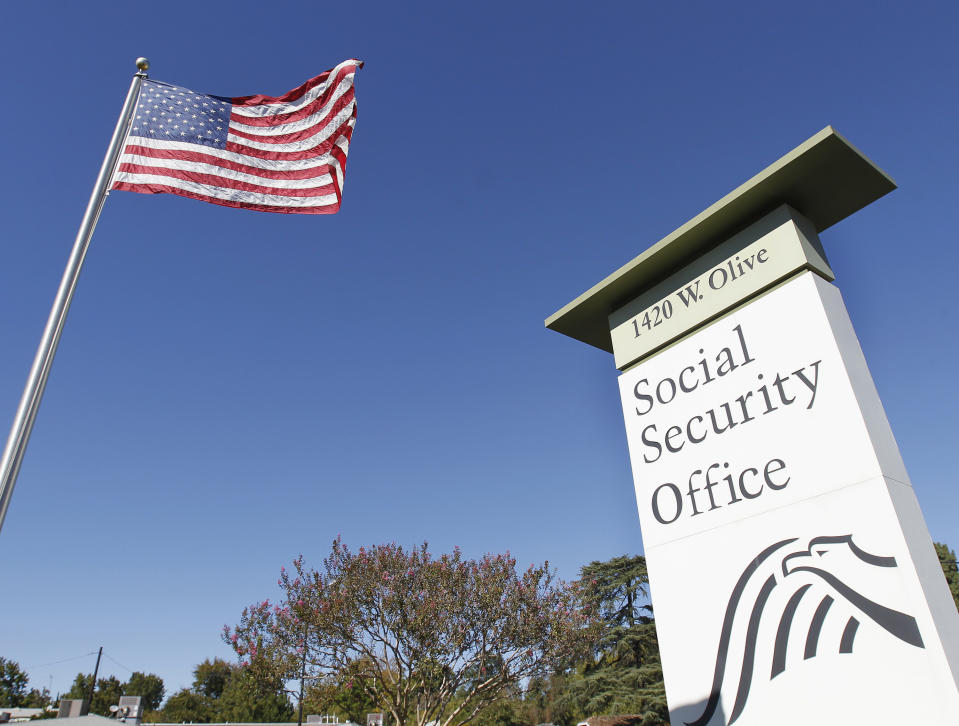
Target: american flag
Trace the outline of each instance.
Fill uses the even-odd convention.
[[[357,114],[353,85],[354,73],[363,63],[351,58],[280,97],[254,96],[231,98],[197,93],[180,87],[148,79],[143,81],[132,123],[110,188],[145,193],[170,193],[227,206],[282,213],[327,214],[339,211],[348,149]]]

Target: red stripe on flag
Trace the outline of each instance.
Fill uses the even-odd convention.
[[[244,118],[233,114],[229,128],[230,133],[247,139],[264,143],[289,143],[307,139],[326,129],[330,120],[334,118],[341,111],[353,102],[354,96],[352,87],[338,99],[323,119],[319,119],[313,124],[299,131],[283,134],[268,135],[253,133],[239,129],[231,122],[245,123]]]
[[[334,83],[331,83],[330,88],[308,104],[302,108],[292,112],[272,114],[268,116],[258,116],[254,117],[233,113],[231,119],[253,126],[272,126],[279,125],[304,118],[319,110],[327,103],[338,87],[343,78],[353,72],[353,68],[342,68],[337,75]]]
[[[288,103],[294,101],[326,80],[334,69],[331,69],[305,82],[296,88],[278,97],[269,97],[262,94],[231,98],[233,105],[238,106],[254,106],[269,103]],[[362,66],[361,62],[347,64],[343,67],[353,70]]]
[[[299,151],[274,151],[258,149],[244,145],[238,142],[228,141],[225,147],[226,151],[266,160],[291,160],[312,159],[330,152],[340,138],[344,137],[349,138],[343,129],[350,129],[349,123],[345,122],[338,130],[322,143],[312,148]]]
[[[151,193],[156,194],[167,193],[190,198],[223,206],[269,212],[292,214],[333,214],[339,210],[340,203],[310,207],[286,207],[242,202],[221,199],[183,190],[175,187],[159,184],[132,184],[125,182],[115,182],[112,188],[116,190],[122,190],[143,193]]]
[[[136,164],[123,163],[119,165],[118,171],[184,180],[221,188],[287,197],[311,197],[334,193],[336,184],[331,183],[309,188],[284,188],[266,186],[206,173],[160,167],[154,167]]]
[[[136,155],[160,159],[167,159],[190,162],[203,163],[240,172],[247,173],[269,179],[309,179],[332,173],[332,166],[325,164],[305,169],[295,169],[278,171],[240,163],[209,154],[189,151],[166,149],[158,149],[130,144],[124,150],[124,154]]]
[[[341,173],[345,171],[347,156],[340,147],[335,147],[331,151],[331,155],[339,162]]]

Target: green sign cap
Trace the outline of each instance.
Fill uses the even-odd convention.
[[[896,188],[894,181],[831,127],[826,127],[583,294],[545,320],[546,327],[612,353],[608,315],[643,293],[682,267],[781,205],[788,204],[812,222],[817,232],[823,231]]]

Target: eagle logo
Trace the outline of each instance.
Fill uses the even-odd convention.
[[[761,664],[756,664],[756,646],[765,609],[775,588],[796,587],[779,615],[769,673],[770,681],[786,670],[787,643],[795,630],[794,620],[798,607],[812,587],[809,578],[824,583],[831,594],[824,595],[816,608],[805,635],[804,659],[814,658],[820,650],[820,634],[831,608],[838,598],[843,598],[862,618],[868,618],[892,636],[912,646],[925,648],[915,617],[874,602],[827,568],[824,555],[831,554],[830,560],[851,557],[856,563],[881,568],[894,568],[898,565],[894,557],[877,556],[863,550],[853,542],[851,534],[836,536],[818,536],[811,539],[805,549],[791,551],[786,547],[796,542],[798,537],[775,542],[758,554],[742,572],[728,600],[720,636],[710,694],[702,714],[685,726],[706,726],[716,711],[728,665],[735,674],[736,667],[731,661],[730,644],[734,623],[748,616],[734,704],[726,725],[732,724],[743,714],[753,681],[762,678]],[[846,622],[837,648],[840,654],[852,653],[860,619],[851,615]],[[758,581],[770,570],[750,609],[742,602],[744,593],[754,578]],[[767,566],[774,563],[773,555],[782,556],[779,569]]]

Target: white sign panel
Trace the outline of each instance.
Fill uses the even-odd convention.
[[[672,720],[680,724],[935,723],[958,723],[959,621],[943,583],[918,564],[935,558],[903,465],[837,289],[811,273],[804,273],[621,375],[620,386]],[[875,698],[877,687],[896,694],[893,699]]]

